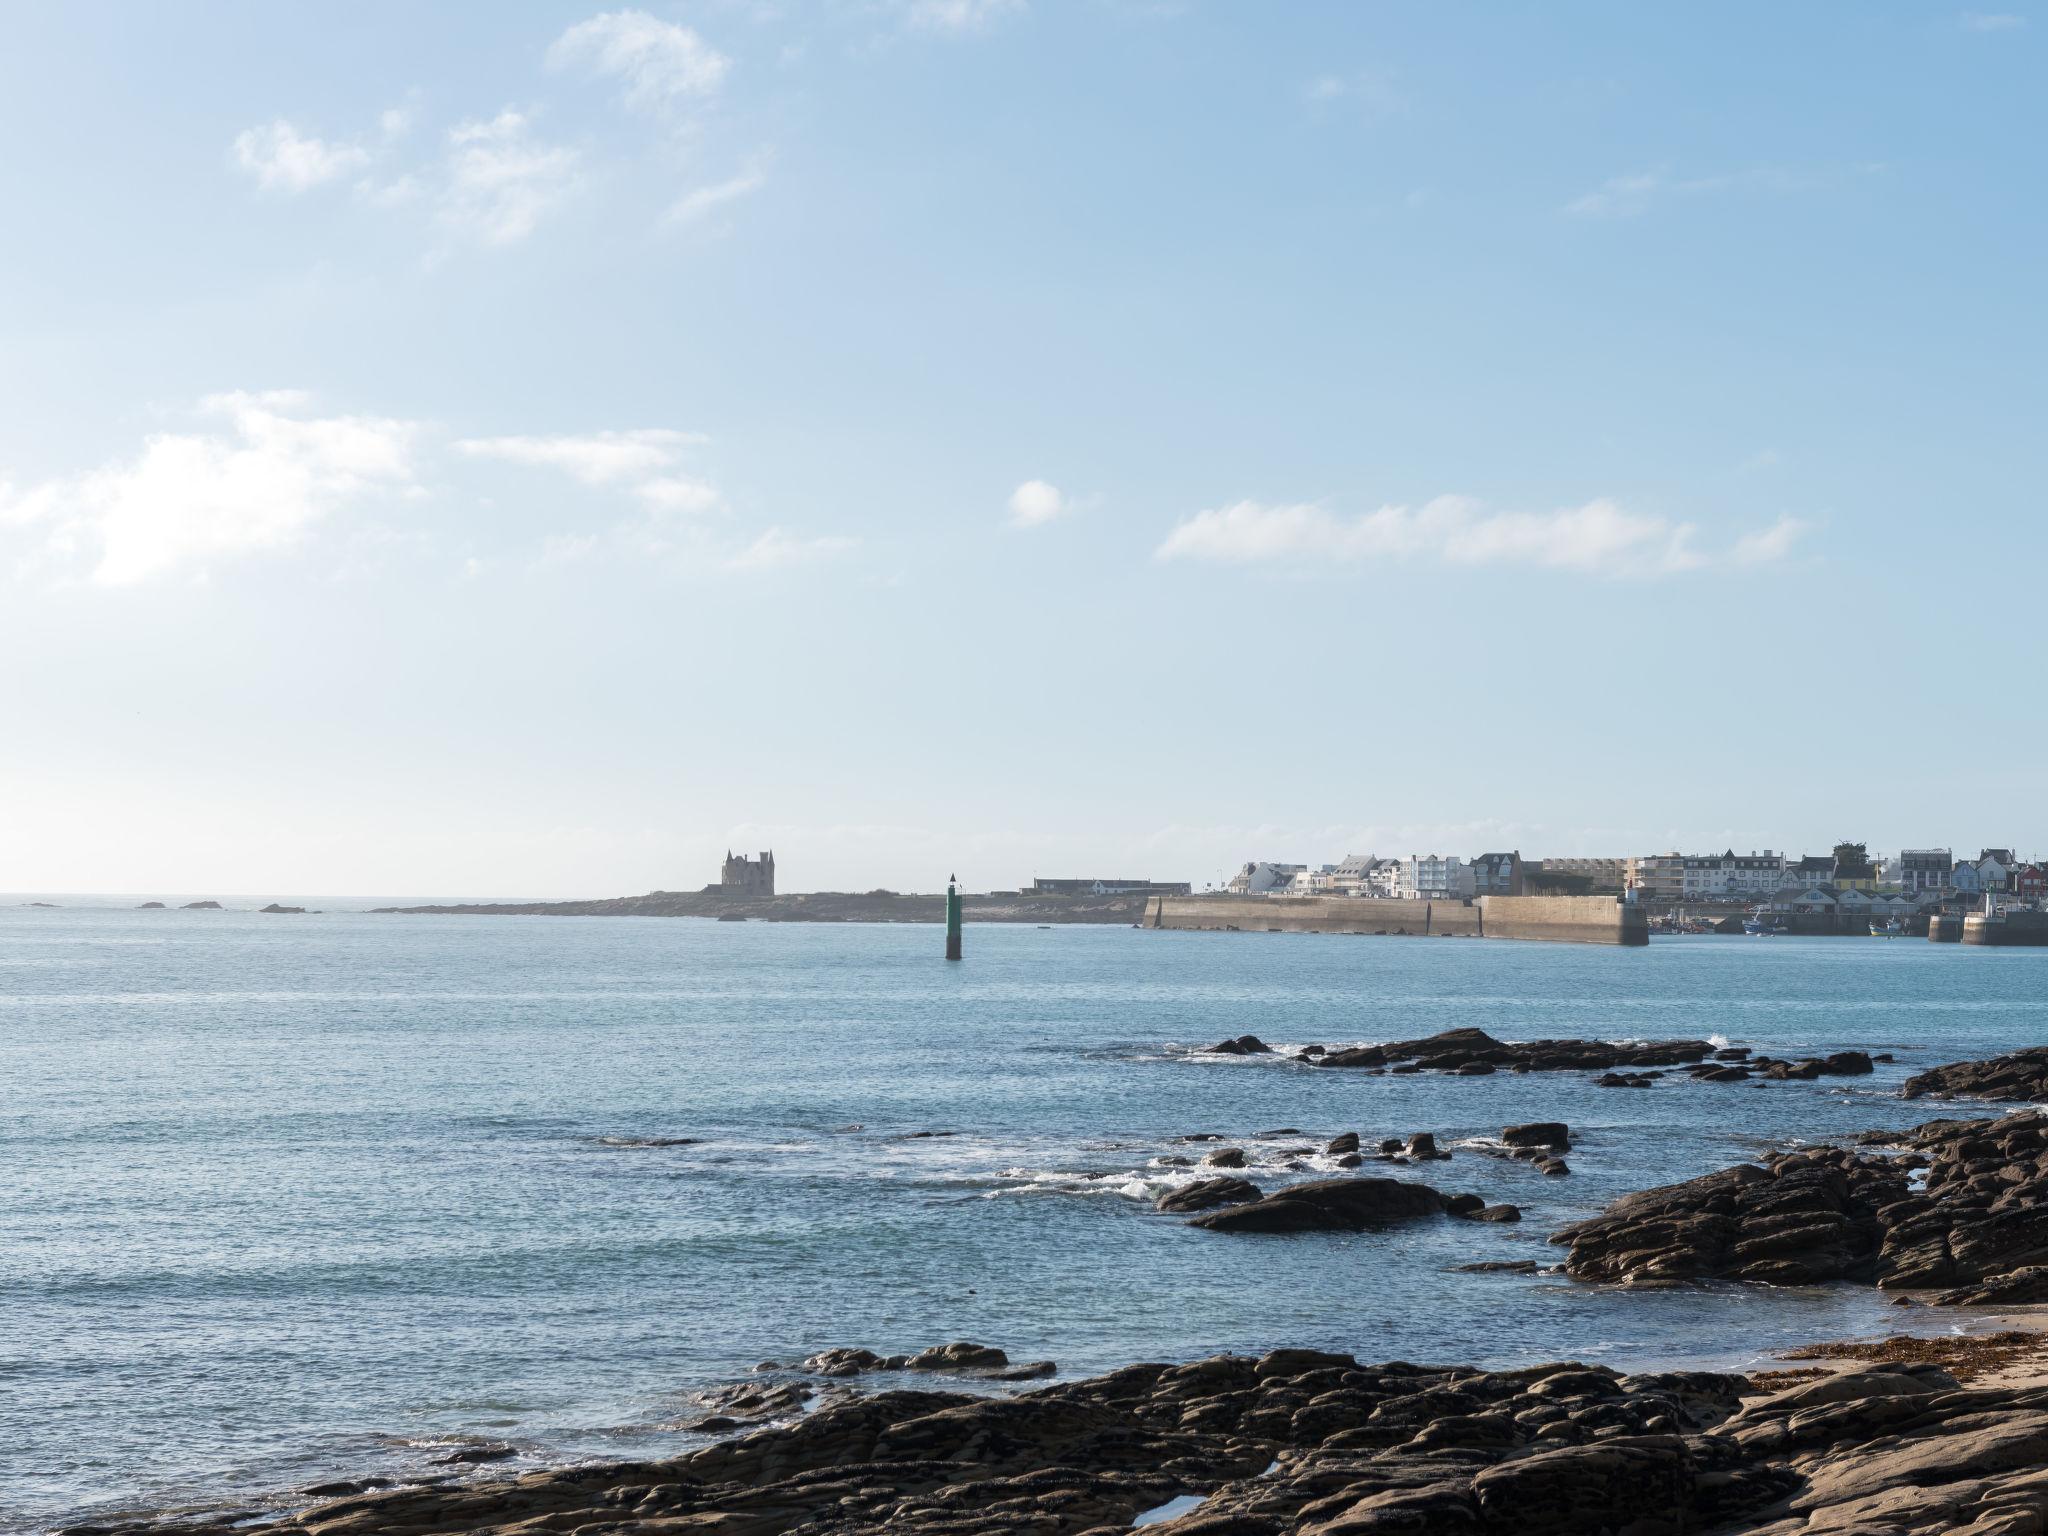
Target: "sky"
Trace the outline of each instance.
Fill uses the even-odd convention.
[[[10,6],[0,101],[0,890],[575,896],[701,886],[728,848],[775,850],[784,889],[1001,888],[1055,874],[1219,881],[1244,861],[1519,848],[1528,857],[1868,844],[2048,847],[2037,581],[2043,568],[2045,14],[1897,4],[1177,4],[1130,0],[700,0],[617,9],[558,3],[140,6],[74,0]]]

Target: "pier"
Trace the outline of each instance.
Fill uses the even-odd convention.
[[[1302,897],[1156,896],[1149,899],[1141,926],[1153,929],[1216,931],[1321,933],[1382,936],[1451,936],[1638,946],[1649,943],[1648,917],[1641,907],[1610,896],[1488,896],[1464,900],[1413,900],[1347,897]]]

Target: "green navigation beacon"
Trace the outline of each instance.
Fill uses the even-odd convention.
[[[946,904],[946,921],[947,925],[945,957],[949,962],[962,960],[962,903],[957,887],[957,874],[949,877]]]

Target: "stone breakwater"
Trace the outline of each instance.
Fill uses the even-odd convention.
[[[1153,929],[1494,938],[1641,946],[1649,942],[1646,911],[1612,897],[1483,896],[1468,900],[1410,900],[1349,897],[1241,897],[1208,895],[1183,897],[1153,896],[1146,901],[1142,926]]]
[[[1621,1376],[1599,1367],[1563,1363],[1510,1371],[1360,1362],[1349,1355],[1283,1349],[1266,1355],[1141,1365],[1008,1398],[904,1389],[849,1400],[673,1459],[583,1466],[507,1479],[380,1490],[314,1504],[265,1528],[285,1536],[453,1536],[457,1533],[585,1533],[589,1536],[875,1536],[1114,1536],[1148,1515],[1158,1536],[1427,1536],[1594,1536],[1712,1531],[1781,1536],[1827,1531],[2011,1536],[2040,1529],[2048,1491],[2048,1389],[1965,1389],[1937,1365],[1899,1364],[1825,1377],[1758,1399],[1744,1376],[1689,1372]],[[74,1529],[171,1536],[222,1536],[247,1528],[239,1511],[213,1519]]]

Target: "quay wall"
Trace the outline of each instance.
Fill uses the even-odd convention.
[[[1154,897],[1148,901],[1143,926],[1161,929],[1260,932],[1298,932],[1389,936],[1455,936],[1634,945],[1648,943],[1647,919],[1642,910],[1609,897],[1480,897],[1473,901],[1431,901],[1341,897]]]
[[[2048,913],[2028,910],[2012,910],[1994,917],[1977,912],[1966,914],[1963,923],[1961,941],[1965,945],[2048,947]]]

